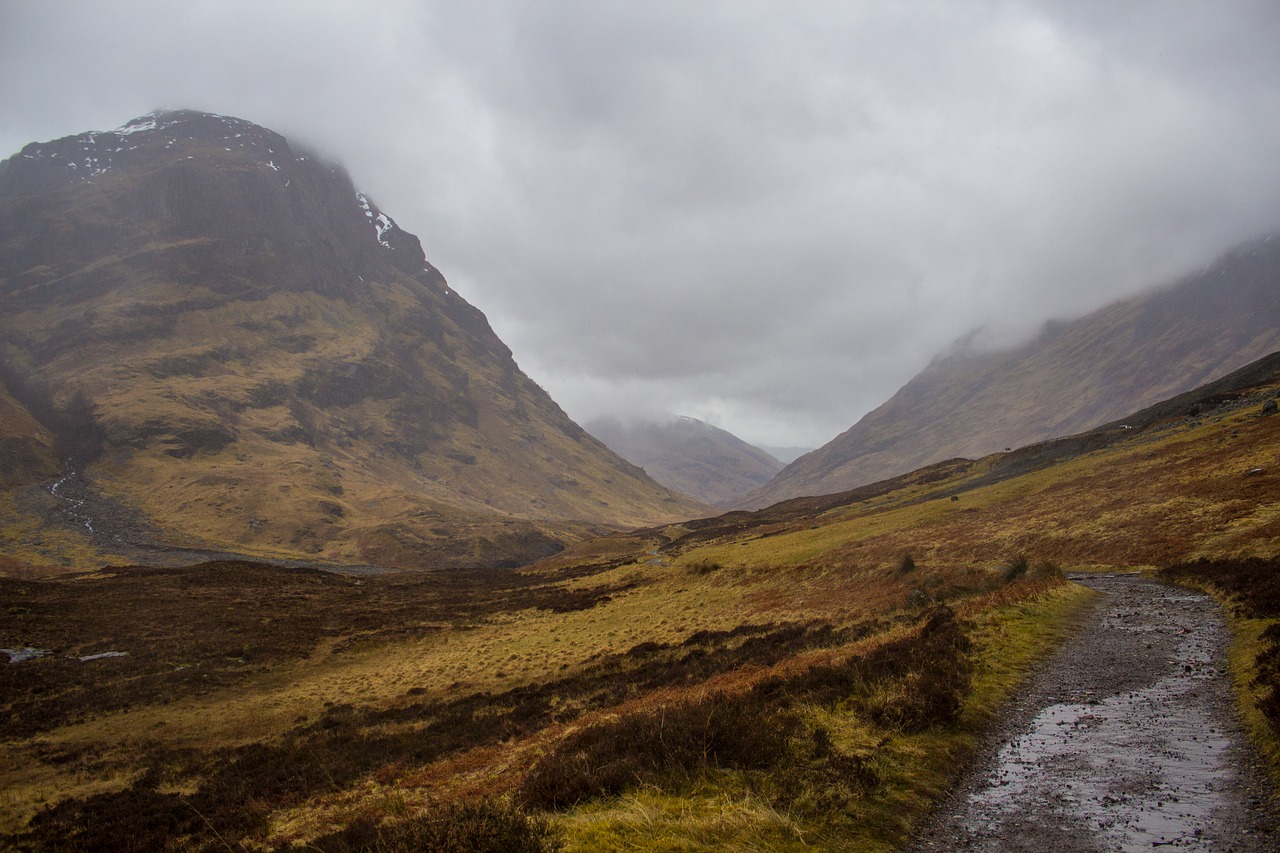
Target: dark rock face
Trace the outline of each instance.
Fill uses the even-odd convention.
[[[395,269],[442,293],[446,289],[443,277],[425,259],[418,239],[402,230],[354,187],[346,172],[294,149],[282,136],[243,120],[179,110],[137,119],[114,132],[82,134],[48,143],[33,143],[0,165],[0,236],[6,237],[0,275],[10,286],[39,283],[39,277],[16,278],[49,266],[69,272],[94,261],[161,242],[170,249],[135,258],[133,262],[151,272],[219,283],[221,292],[237,297],[289,289],[343,295],[364,279],[384,278]],[[90,274],[80,288],[59,287],[59,299],[90,297],[112,285],[108,276]]]

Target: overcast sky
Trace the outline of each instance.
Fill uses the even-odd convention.
[[[30,142],[114,127],[156,108],[186,107],[236,115],[280,131],[343,163],[357,184],[422,244],[456,290],[485,312],[522,367],[581,422],[602,414],[691,414],[760,444],[820,446],[887,398],[951,341],[981,325],[998,342],[1032,334],[1046,319],[1073,317],[1202,265],[1227,247],[1280,228],[1280,3],[1172,0],[725,2],[546,2],[283,2],[73,2],[0,0],[0,158]]]

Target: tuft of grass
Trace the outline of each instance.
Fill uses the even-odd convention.
[[[1010,558],[1006,564],[999,569],[999,577],[1003,583],[1011,583],[1027,574],[1030,568],[1030,562],[1027,556],[1023,554],[1017,554]]]
[[[689,574],[695,576],[704,576],[709,575],[723,568],[722,564],[709,560],[703,560],[694,562],[688,564],[686,569]]]

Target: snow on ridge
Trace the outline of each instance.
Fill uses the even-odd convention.
[[[394,221],[388,216],[380,212],[375,215],[366,195],[358,191],[356,198],[359,205],[364,212],[366,218],[372,220],[376,234],[376,238],[380,245],[389,248],[394,248],[383,238],[386,233],[396,228]]]
[[[126,136],[134,133],[147,131],[156,129],[158,124],[158,119],[156,114],[149,114],[134,119],[122,126],[110,132],[120,136]]]
[[[385,233],[395,228],[394,222],[386,214],[379,213],[375,221],[375,225],[378,242],[384,246],[390,248],[390,243],[383,239]]]

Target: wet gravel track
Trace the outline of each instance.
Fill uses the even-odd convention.
[[[1280,838],[1271,809],[1270,782],[1238,725],[1225,658],[1229,637],[1220,608],[1207,596],[1133,574],[1072,577],[1102,594],[1080,627],[1018,695],[980,751],[973,770],[907,849],[914,851],[1078,851],[1155,850],[1280,851]]]

